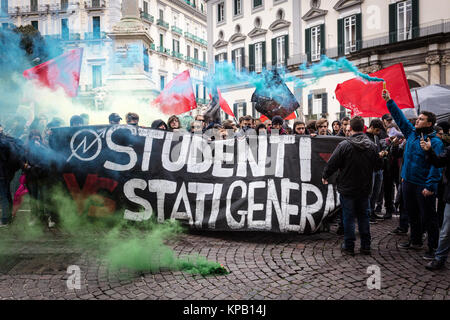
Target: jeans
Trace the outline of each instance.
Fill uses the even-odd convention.
[[[425,230],[428,235],[428,245],[429,249],[435,250],[438,245],[439,230],[436,209],[436,195],[433,195],[425,197],[422,194],[424,187],[404,181],[402,187],[404,202],[408,214],[410,225],[411,234],[410,243],[417,245],[422,245],[422,235]]]
[[[439,261],[446,261],[447,258],[450,251],[450,205],[448,202],[445,207],[444,216],[442,227],[440,233],[438,249],[436,251],[435,255],[435,259]]]
[[[373,175],[372,194],[371,192],[370,199],[370,209],[372,213],[375,211],[375,206],[380,195],[383,181],[383,172],[384,171],[380,170],[374,172]]]
[[[356,198],[347,196],[340,194],[340,200],[343,214],[344,234],[344,240],[346,249],[354,250],[354,244],[356,239],[355,234],[355,218],[357,218],[359,231],[361,239],[361,247],[365,249],[370,249],[371,240],[369,218],[369,197],[365,196]]]
[[[403,189],[402,184],[400,184],[398,190],[398,195],[400,204],[399,205],[400,218],[399,219],[399,226],[403,231],[407,232],[409,228],[409,221],[408,214],[406,210],[406,206],[402,190]]]
[[[1,221],[4,225],[5,224],[9,223],[11,217],[12,211],[12,205],[13,203],[11,194],[9,186],[10,184],[8,180],[9,179],[6,179],[0,178],[0,199],[2,212]]]

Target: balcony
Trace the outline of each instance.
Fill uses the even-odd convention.
[[[157,25],[162,28],[169,29],[169,23],[168,23],[161,19],[157,19]]]
[[[85,6],[85,8],[87,11],[91,11],[102,10],[106,8],[106,4],[105,0],[89,0],[91,1],[86,1],[84,2]]]
[[[154,43],[151,43],[150,48],[150,49],[155,51],[156,49],[156,47]]]
[[[166,55],[170,55],[170,51],[172,50],[162,47],[163,46],[158,46],[157,51],[158,52]]]
[[[152,23],[154,23],[154,17],[151,15],[145,12],[142,12],[141,15],[141,19],[143,19],[145,21]]]
[[[52,40],[71,41],[79,41],[81,40],[81,36],[80,33],[61,33],[63,34],[45,35],[44,34],[44,39],[47,40]]]
[[[172,51],[172,57],[182,60],[184,60],[184,55],[178,52],[174,51]]]
[[[84,40],[97,40],[106,39],[106,32],[85,32],[84,35]]]
[[[183,33],[182,29],[175,26],[172,26],[171,28],[172,32],[179,33],[177,34],[183,35]]]

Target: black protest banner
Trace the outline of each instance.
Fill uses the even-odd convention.
[[[308,233],[317,231],[326,217],[330,215],[339,205],[339,198],[332,178],[329,185],[323,185],[321,181],[322,171],[333,151],[342,138],[323,136],[316,137],[287,135],[251,135],[233,139],[210,141],[201,135],[166,131],[123,125],[54,129],[49,145],[65,160],[58,172],[54,172],[62,181],[80,209],[85,207],[83,201],[92,195],[97,195],[101,202],[88,208],[88,215],[102,217],[122,207],[124,219],[139,221],[150,219],[153,215],[161,222],[167,219],[179,219],[196,229],[245,231],[250,230]]]

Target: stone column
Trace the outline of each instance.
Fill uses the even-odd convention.
[[[140,19],[140,15],[139,11],[138,2],[137,0],[123,0],[122,3],[122,10],[121,8],[123,18],[135,18]]]
[[[429,74],[428,77],[429,83],[430,85],[435,84],[440,84],[441,79],[440,72],[440,67],[439,63],[441,57],[437,54],[433,54],[426,57],[425,62],[428,66],[429,71],[428,69]]]
[[[450,63],[450,54],[445,54],[447,55],[443,55],[441,59],[441,84],[448,84],[447,81],[450,81],[450,69],[448,66]]]

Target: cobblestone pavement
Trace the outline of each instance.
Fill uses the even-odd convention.
[[[228,275],[203,277],[180,272],[162,271],[124,278],[109,272],[107,266],[88,252],[75,250],[61,237],[53,236],[46,240],[31,243],[25,242],[3,243],[17,247],[15,255],[3,255],[0,265],[0,299],[191,299],[225,300],[230,299],[398,299],[450,299],[450,273],[448,268],[437,272],[429,272],[424,267],[427,262],[421,258],[424,251],[413,251],[397,249],[397,243],[404,241],[407,237],[388,234],[398,225],[398,218],[394,218],[371,226],[373,242],[371,256],[357,254],[353,257],[343,255],[339,249],[344,237],[335,234],[336,227],[332,225],[331,232],[307,236],[290,234],[286,235],[263,233],[234,233],[200,232],[184,234],[176,241],[169,244],[178,255],[199,254],[210,260],[222,263],[232,272]],[[81,290],[68,290],[66,283],[69,276],[66,269],[70,265],[79,265],[81,272]],[[368,290],[366,281],[370,276],[366,269],[372,265],[380,266],[381,274],[381,290]],[[360,252],[358,243],[355,252]]]

